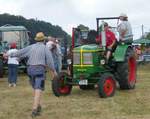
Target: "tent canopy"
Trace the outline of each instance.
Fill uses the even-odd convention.
[[[138,40],[133,40],[133,43],[136,44],[150,44],[150,40],[148,39],[136,39]]]
[[[15,26],[7,24],[7,25],[2,26],[0,27],[0,31],[3,32],[16,31],[27,31],[27,29],[23,26]]]

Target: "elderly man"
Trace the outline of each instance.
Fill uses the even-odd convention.
[[[61,51],[60,46],[57,39],[52,37],[48,37],[48,43],[47,41],[46,45],[52,53],[54,64],[55,68],[58,74],[61,70],[62,66],[62,55]]]
[[[41,109],[41,101],[42,91],[44,90],[45,72],[46,64],[53,73],[53,76],[57,75],[56,71],[55,70],[52,55],[49,49],[45,46],[43,40],[44,42],[45,37],[43,33],[42,32],[38,32],[40,33],[37,33],[35,39],[37,42],[35,44],[28,46],[27,47],[20,50],[15,53],[10,54],[11,57],[26,57],[28,58],[27,65],[28,65],[27,69],[28,75],[30,79],[30,82],[33,88],[34,100],[33,102],[32,115],[30,116],[35,117],[39,115],[40,115]]]
[[[126,14],[122,13],[121,13],[119,17],[119,18],[121,21],[121,22],[117,27],[117,29],[119,33],[119,40],[122,41],[126,42],[127,41],[132,41],[133,39],[132,29],[130,24],[128,20],[128,16]]]
[[[58,65],[59,63],[58,67],[58,71],[61,72],[62,66],[62,55],[60,42],[57,38],[55,41],[56,42],[56,46],[58,51]]]

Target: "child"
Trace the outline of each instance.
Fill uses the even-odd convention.
[[[19,62],[17,57],[11,57],[9,55],[8,59],[8,79],[9,87],[16,87],[17,79],[17,78],[18,70],[17,72],[18,68]],[[7,51],[8,56],[9,54],[19,51],[15,48],[17,48],[16,45],[16,43],[14,42],[10,44],[10,50]]]

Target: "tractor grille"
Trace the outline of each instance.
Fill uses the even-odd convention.
[[[76,65],[80,65],[80,53],[78,52],[74,52],[73,55],[73,64]]]
[[[81,52],[75,52],[73,55],[73,61],[74,63],[72,64],[77,65],[92,65],[93,63],[92,57],[92,53],[85,52],[79,53]]]
[[[83,53],[83,64],[85,65],[89,65],[93,64],[92,61],[92,53]]]

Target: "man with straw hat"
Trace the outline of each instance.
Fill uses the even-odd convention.
[[[44,32],[40,32],[38,33],[37,33],[35,38],[36,42],[35,44],[28,46],[27,47],[20,50],[15,53],[10,54],[11,57],[16,57],[14,56],[21,57],[26,57],[28,58],[27,65],[27,72],[30,79],[30,82],[33,88],[34,99],[33,104],[32,112],[31,116],[34,117],[40,115],[41,109],[41,100],[42,92],[44,89],[45,74],[46,64],[53,73],[51,74],[53,75],[52,77],[56,76],[57,74],[55,70],[53,60],[52,55],[49,49],[44,44],[45,37],[43,33]]]

